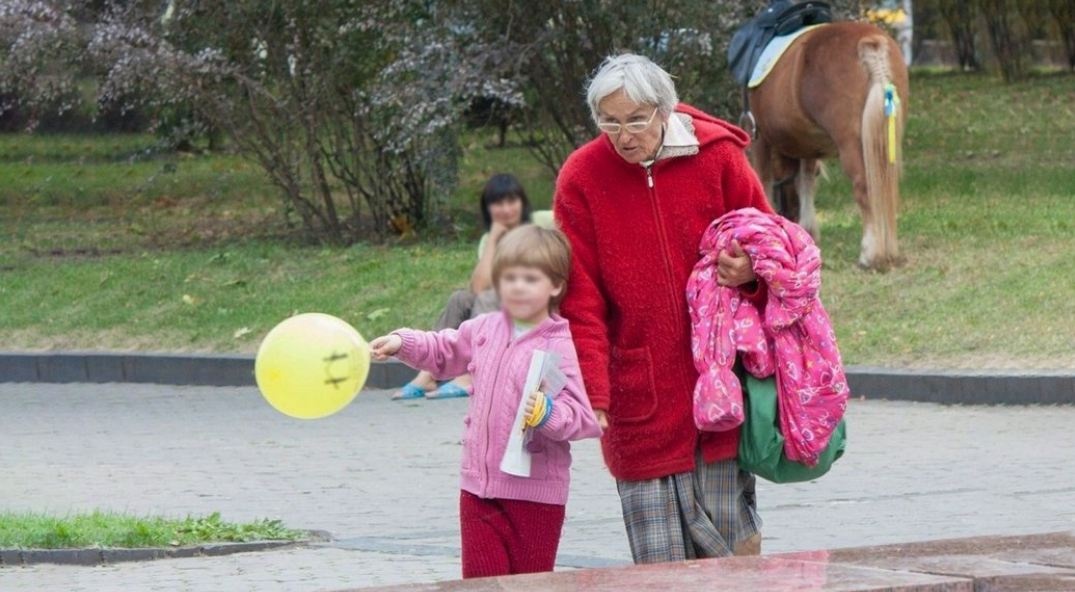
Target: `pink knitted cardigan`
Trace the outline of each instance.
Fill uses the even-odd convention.
[[[700,430],[723,431],[739,426],[744,420],[741,385],[732,368],[738,351],[745,369],[759,379],[776,374],[781,433],[785,436],[785,453],[790,460],[814,465],[846,408],[849,392],[831,322],[819,299],[821,258],[819,250],[805,230],[784,218],[749,208],[732,211],[711,223],[700,244],[701,260],[696,264],[688,282],[687,297],[692,323],[692,351],[699,376],[694,393],[694,420]],[[767,285],[767,298],[761,311],[736,289],[718,285],[716,269],[719,252],[730,249],[733,239],[751,256],[756,277]]]

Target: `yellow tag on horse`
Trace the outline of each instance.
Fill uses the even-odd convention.
[[[884,112],[888,122],[888,155],[890,163],[895,163],[897,159],[896,128],[896,119],[898,112],[900,101],[895,85],[891,83],[887,83],[884,88]]]
[[[897,158],[896,133],[896,120],[895,115],[890,115],[888,118],[888,147],[889,163],[895,163]]]

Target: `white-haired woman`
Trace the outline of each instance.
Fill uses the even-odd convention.
[[[587,98],[596,124],[603,133],[571,154],[557,179],[554,214],[573,246],[572,278],[561,312],[570,322],[591,404],[607,429],[601,442],[607,466],[617,481],[627,533],[636,564],[759,552],[761,536],[754,495],[754,477],[740,470],[737,463],[738,430],[720,433],[698,432],[692,418],[692,391],[698,377],[691,354],[691,323],[684,293],[688,278],[699,257],[698,244],[708,224],[728,211],[749,206],[772,213],[761,186],[744,153],[749,137],[739,128],[679,102],[670,74],[642,55],[623,54],[607,58],[588,85]],[[765,287],[755,281],[749,257],[737,245],[719,257],[718,282],[740,287],[745,297],[763,303]]]

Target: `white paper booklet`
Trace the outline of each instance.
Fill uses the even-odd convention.
[[[554,398],[566,386],[567,380],[559,368],[560,358],[556,353],[535,350],[532,356],[525,384],[520,397],[520,402],[506,449],[500,464],[500,470],[509,474],[522,477],[530,477],[531,454],[525,447],[530,438],[531,432],[525,430],[526,401],[532,392],[539,390]]]

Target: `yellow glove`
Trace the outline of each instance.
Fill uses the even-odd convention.
[[[533,407],[525,420],[526,427],[536,428],[542,421],[545,417],[547,408],[547,399],[544,393],[540,391],[536,391]]]

